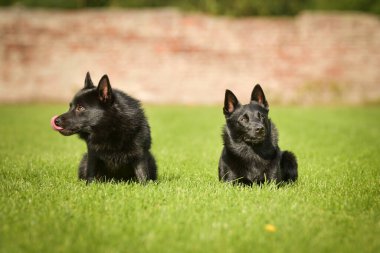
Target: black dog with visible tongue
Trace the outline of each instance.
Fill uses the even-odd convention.
[[[96,179],[101,181],[110,180],[122,181],[132,180],[140,182],[145,182],[148,180],[156,180],[157,176],[157,169],[155,160],[150,151],[151,145],[151,141],[150,128],[139,101],[116,89],[112,89],[107,74],[102,77],[97,87],[94,86],[89,73],[87,73],[84,88],[79,91],[74,97],[70,105],[69,111],[59,116],[54,116],[51,120],[51,124],[53,129],[66,136],[76,134],[87,143],[87,152],[83,157],[80,163],[79,170],[79,178],[90,182]]]

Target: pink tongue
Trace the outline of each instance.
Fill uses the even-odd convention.
[[[51,119],[50,123],[53,129],[57,131],[63,130],[63,128],[59,126],[58,127],[55,123],[55,119],[59,117],[57,116],[53,116]]]

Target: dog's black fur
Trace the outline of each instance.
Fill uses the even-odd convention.
[[[157,169],[155,160],[150,151],[151,145],[151,141],[150,128],[139,101],[116,89],[112,89],[107,74],[102,77],[97,87],[94,86],[89,73],[87,73],[84,88],[79,91],[74,97],[70,105],[69,111],[61,115],[55,119],[55,124],[63,129],[59,130],[60,134],[67,135],[77,134],[87,143],[87,152],[83,157],[80,163],[78,177],[89,182],[95,180],[104,181],[109,180],[122,181],[132,180],[144,183],[148,180],[156,180],[157,176]]]
[[[260,85],[256,85],[253,90],[251,96],[251,102],[245,105],[241,105],[236,97],[230,90],[226,90],[224,106],[223,110],[226,120],[226,124],[223,130],[223,135],[224,146],[219,163],[219,180],[229,182],[246,185],[259,184],[272,181],[279,183],[296,181],[298,176],[297,167],[298,167],[295,155],[291,152],[287,151],[281,151],[278,145],[278,133],[275,126],[268,117],[269,110],[269,106],[262,89]]]

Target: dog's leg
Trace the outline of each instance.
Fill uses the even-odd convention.
[[[298,166],[297,161],[295,156],[292,152],[288,151],[284,151],[282,154],[280,166],[281,166],[282,177],[282,181],[287,182],[293,182],[297,180],[298,176]]]
[[[219,174],[219,180],[224,182],[228,182],[234,184],[234,185],[238,184],[243,185],[252,186],[252,181],[245,177],[241,177],[236,174],[222,158],[221,158],[219,162],[219,168],[218,166]]]
[[[225,153],[225,152],[223,149],[222,155],[219,161],[218,172],[219,176],[219,180],[225,182],[233,182],[237,180],[238,180],[239,177],[234,173],[224,159]]]
[[[157,167],[156,162],[152,154],[148,151],[148,168],[147,168],[149,173],[147,174],[149,175],[148,178],[149,180],[153,180],[153,181],[157,180]]]
[[[79,166],[78,173],[78,178],[81,180],[86,180],[87,176],[87,170],[88,156],[86,152],[85,154],[84,154]]]
[[[219,160],[218,170],[219,180],[220,181],[225,181],[223,182],[230,181],[231,181],[232,174],[233,174],[229,167],[226,163],[223,158],[225,155],[225,149],[223,149],[222,154]]]
[[[139,183],[145,183],[148,179],[148,173],[149,175],[147,168],[147,162],[146,160],[142,160],[138,162],[134,169],[135,175]]]
[[[94,153],[89,150],[88,152],[87,159],[87,169],[86,182],[87,184],[92,183],[95,179],[96,176],[98,172],[97,167],[97,161],[98,159]]]
[[[137,162],[137,163],[134,170],[136,178],[137,178],[138,182],[143,183],[147,182],[149,180],[156,180],[157,178],[156,168],[156,164],[154,159],[152,155],[151,155],[149,151],[144,158]]]
[[[236,178],[232,172],[229,168],[227,164],[224,162],[222,158],[221,158],[219,162],[218,171],[219,176],[219,180],[222,181],[227,182],[235,180]]]
[[[143,159],[136,164],[135,169],[135,175],[139,183],[145,183],[149,180],[148,161]]]

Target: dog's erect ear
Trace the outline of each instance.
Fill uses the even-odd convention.
[[[85,78],[84,87],[84,89],[88,89],[93,88],[95,87],[91,79],[90,73],[88,71]]]
[[[227,89],[225,93],[225,98],[223,111],[225,116],[228,116],[232,114],[239,105],[240,105],[238,100],[234,94],[233,93],[233,92]]]
[[[260,85],[258,83],[254,88],[251,95],[251,101],[254,101],[268,109],[269,109],[269,105],[266,99],[263,91]]]
[[[111,103],[113,102],[113,98],[112,89],[110,84],[109,79],[107,75],[104,75],[100,80],[97,88],[100,101],[104,103]]]

